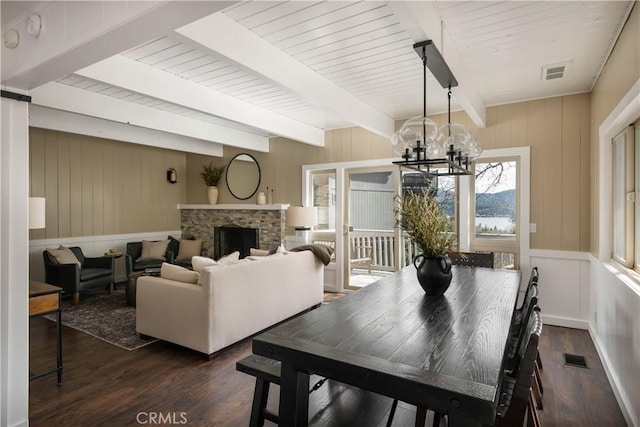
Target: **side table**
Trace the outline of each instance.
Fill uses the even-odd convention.
[[[61,300],[62,288],[37,281],[29,280],[29,316],[34,317],[52,313],[56,313],[56,331],[57,335],[56,344],[57,361],[56,368],[33,374],[30,373],[29,380],[56,372],[57,374],[57,384],[59,387],[62,383],[62,361],[61,328]]]

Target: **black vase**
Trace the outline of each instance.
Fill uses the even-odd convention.
[[[417,270],[417,277],[420,284],[427,296],[439,296],[443,295],[450,285],[452,278],[451,269],[452,265],[448,256],[427,257],[422,254],[415,256],[413,263]],[[421,257],[423,259],[418,266],[417,263]]]

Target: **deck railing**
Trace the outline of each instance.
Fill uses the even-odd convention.
[[[401,265],[396,267],[394,254],[395,244],[395,232],[392,230],[356,230],[349,233],[351,255],[351,259],[361,258],[371,256],[371,268],[375,270],[386,271],[396,271],[403,267],[412,263],[414,258],[421,253],[420,249],[413,243],[407,235],[402,235],[402,244]],[[507,252],[494,252],[494,268],[514,269],[516,263],[516,254]],[[325,244],[335,249],[335,232],[329,232],[317,231],[312,233],[312,239],[313,243]]]

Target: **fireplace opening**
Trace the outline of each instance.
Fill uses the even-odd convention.
[[[214,227],[214,259],[217,260],[222,257],[236,251],[240,251],[240,258],[244,258],[250,254],[250,248],[259,248],[259,229],[255,228],[241,227],[233,225]]]

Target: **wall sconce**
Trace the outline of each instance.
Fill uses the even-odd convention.
[[[174,168],[170,168],[167,170],[166,177],[167,181],[173,184],[177,183],[177,173],[175,169]]]

